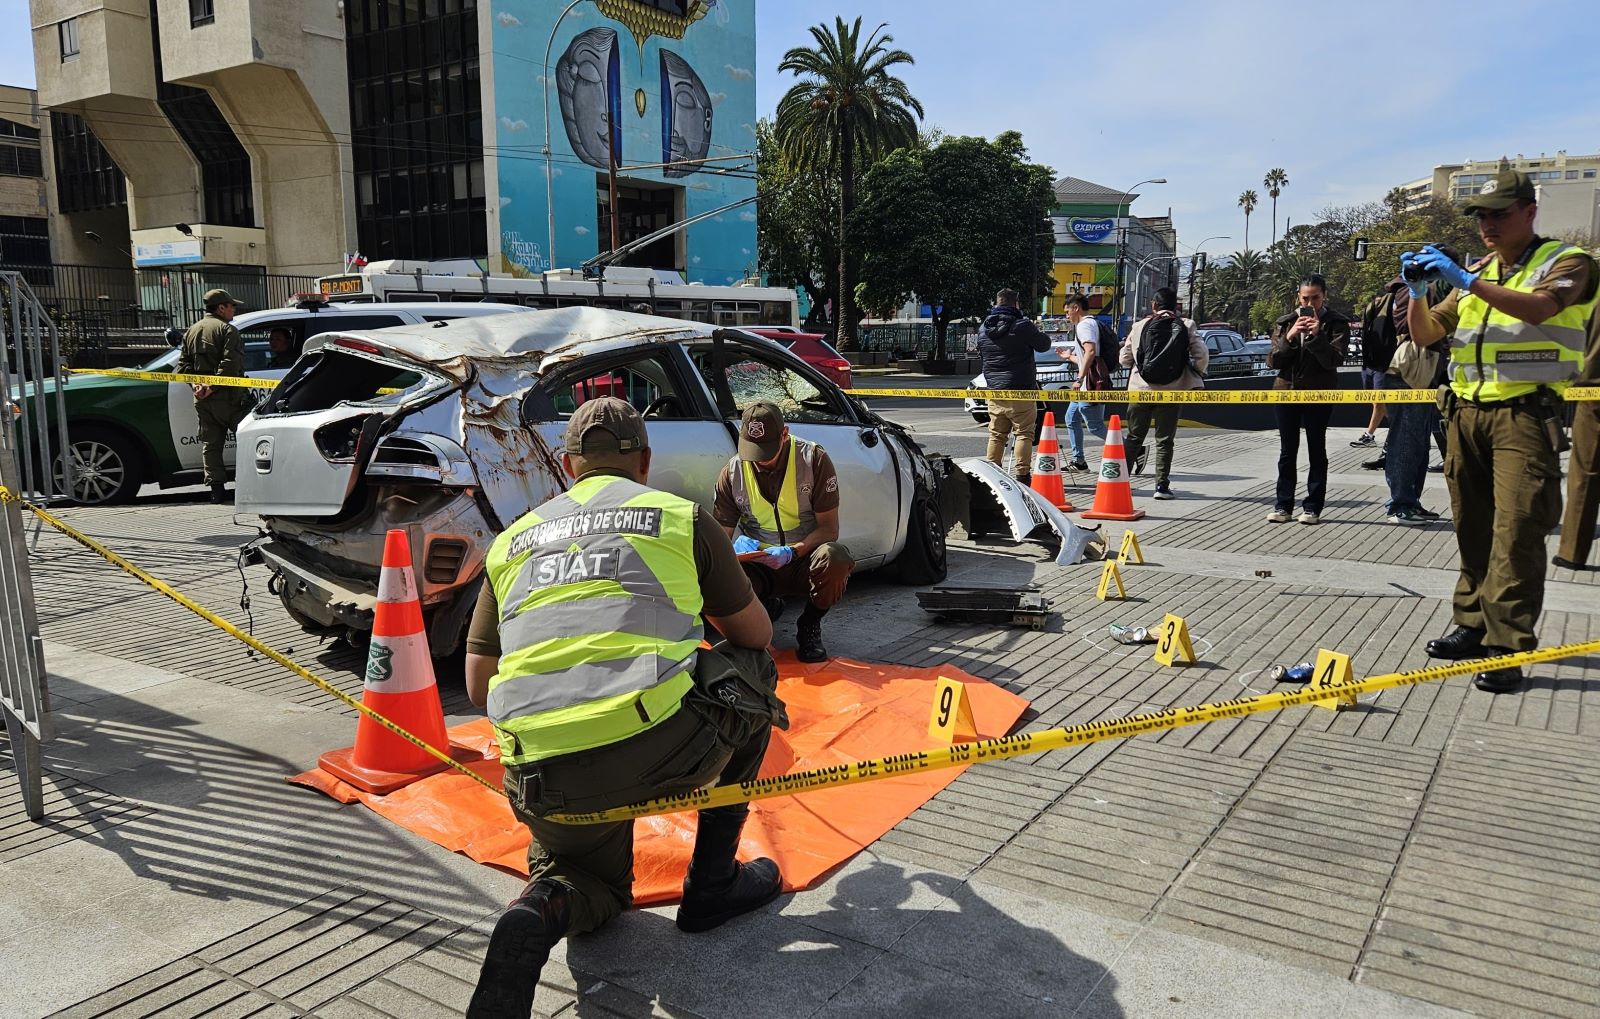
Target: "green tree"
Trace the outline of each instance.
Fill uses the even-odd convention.
[[[863,249],[861,298],[866,308],[894,308],[913,296],[934,308],[936,357],[945,356],[948,324],[959,319],[984,313],[998,289],[1045,293],[1051,289],[1052,245],[1035,237],[1048,229],[1047,211],[1053,200],[1053,171],[1029,162],[1019,134],[1006,131],[992,142],[976,137],[949,137],[930,149],[908,148],[895,151],[863,176],[860,203],[850,219],[850,236]]]
[[[835,300],[839,259],[837,227],[840,197],[837,177],[823,169],[802,169],[788,159],[777,145],[771,120],[763,119],[757,123],[758,250],[759,264],[772,280],[804,289],[811,304],[806,324],[810,328],[822,328],[826,320],[826,308]]]
[[[1277,244],[1277,220],[1276,207],[1277,201],[1283,189],[1288,186],[1289,180],[1285,170],[1279,166],[1268,171],[1264,178],[1264,185],[1272,203],[1272,243]]]
[[[1252,306],[1262,294],[1268,269],[1268,262],[1260,252],[1244,250],[1210,263],[1201,276],[1201,290],[1204,296],[1204,315],[1207,320],[1228,322],[1243,330],[1250,323]]]
[[[778,100],[774,139],[798,169],[831,171],[839,181],[837,298],[835,306],[836,338],[843,350],[857,350],[857,318],[854,307],[853,246],[848,242],[847,223],[855,204],[855,182],[858,160],[872,161],[897,148],[916,144],[923,107],[893,72],[897,66],[915,63],[910,53],[889,48],[893,41],[882,23],[862,41],[860,16],[851,25],[839,16],[832,30],[822,24],[809,29],[816,46],[791,48],[779,63],[779,70],[792,72],[799,80]]]
[[[1249,222],[1249,217],[1258,204],[1258,195],[1253,189],[1242,192],[1237,201],[1238,206],[1244,210],[1245,219],[1244,246],[1245,250],[1249,250],[1248,240]]]

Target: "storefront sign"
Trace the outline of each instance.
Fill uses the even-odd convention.
[[[133,253],[135,266],[148,266],[198,263],[202,261],[202,245],[199,239],[149,244],[135,244]]]

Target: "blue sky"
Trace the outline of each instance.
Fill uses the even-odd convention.
[[[1443,5],[1353,0],[1313,7],[1252,0],[1146,0],[1138,4],[1088,6],[1053,0],[861,0],[845,5],[763,0],[757,5],[757,111],[768,114],[791,79],[775,71],[784,50],[810,41],[806,29],[840,14],[890,26],[896,44],[918,59],[903,75],[926,109],[928,122],[951,134],[994,135],[1006,129],[1021,130],[1034,158],[1068,174],[1120,189],[1148,177],[1168,177],[1169,184],[1147,186],[1134,211],[1155,216],[1171,207],[1184,245],[1218,233],[1233,238],[1206,244],[1211,252],[1241,248],[1244,224],[1235,199],[1246,187],[1259,191],[1265,170],[1282,165],[1291,181],[1279,202],[1279,219],[1306,222],[1325,206],[1377,200],[1394,185],[1426,175],[1436,163],[1520,153],[1600,151],[1600,48],[1595,45],[1595,0],[1544,0],[1537,4],[1458,0]],[[0,0],[0,81],[33,84],[26,0]],[[1270,234],[1270,209],[1264,204],[1250,220],[1253,248]],[[1549,81],[1549,97],[1527,98],[1538,81]]]

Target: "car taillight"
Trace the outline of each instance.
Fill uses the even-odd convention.
[[[847,370],[850,366],[850,361],[841,358],[823,360],[822,364],[830,368],[838,370]]]
[[[378,354],[379,350],[377,346],[368,342],[353,338],[343,336],[335,338],[332,342],[334,346],[374,355]]]

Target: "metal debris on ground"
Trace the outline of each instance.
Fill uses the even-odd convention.
[[[1033,584],[1025,588],[975,587],[942,586],[916,593],[920,606],[940,620],[968,622],[991,622],[1042,630],[1050,614],[1050,602]]]

